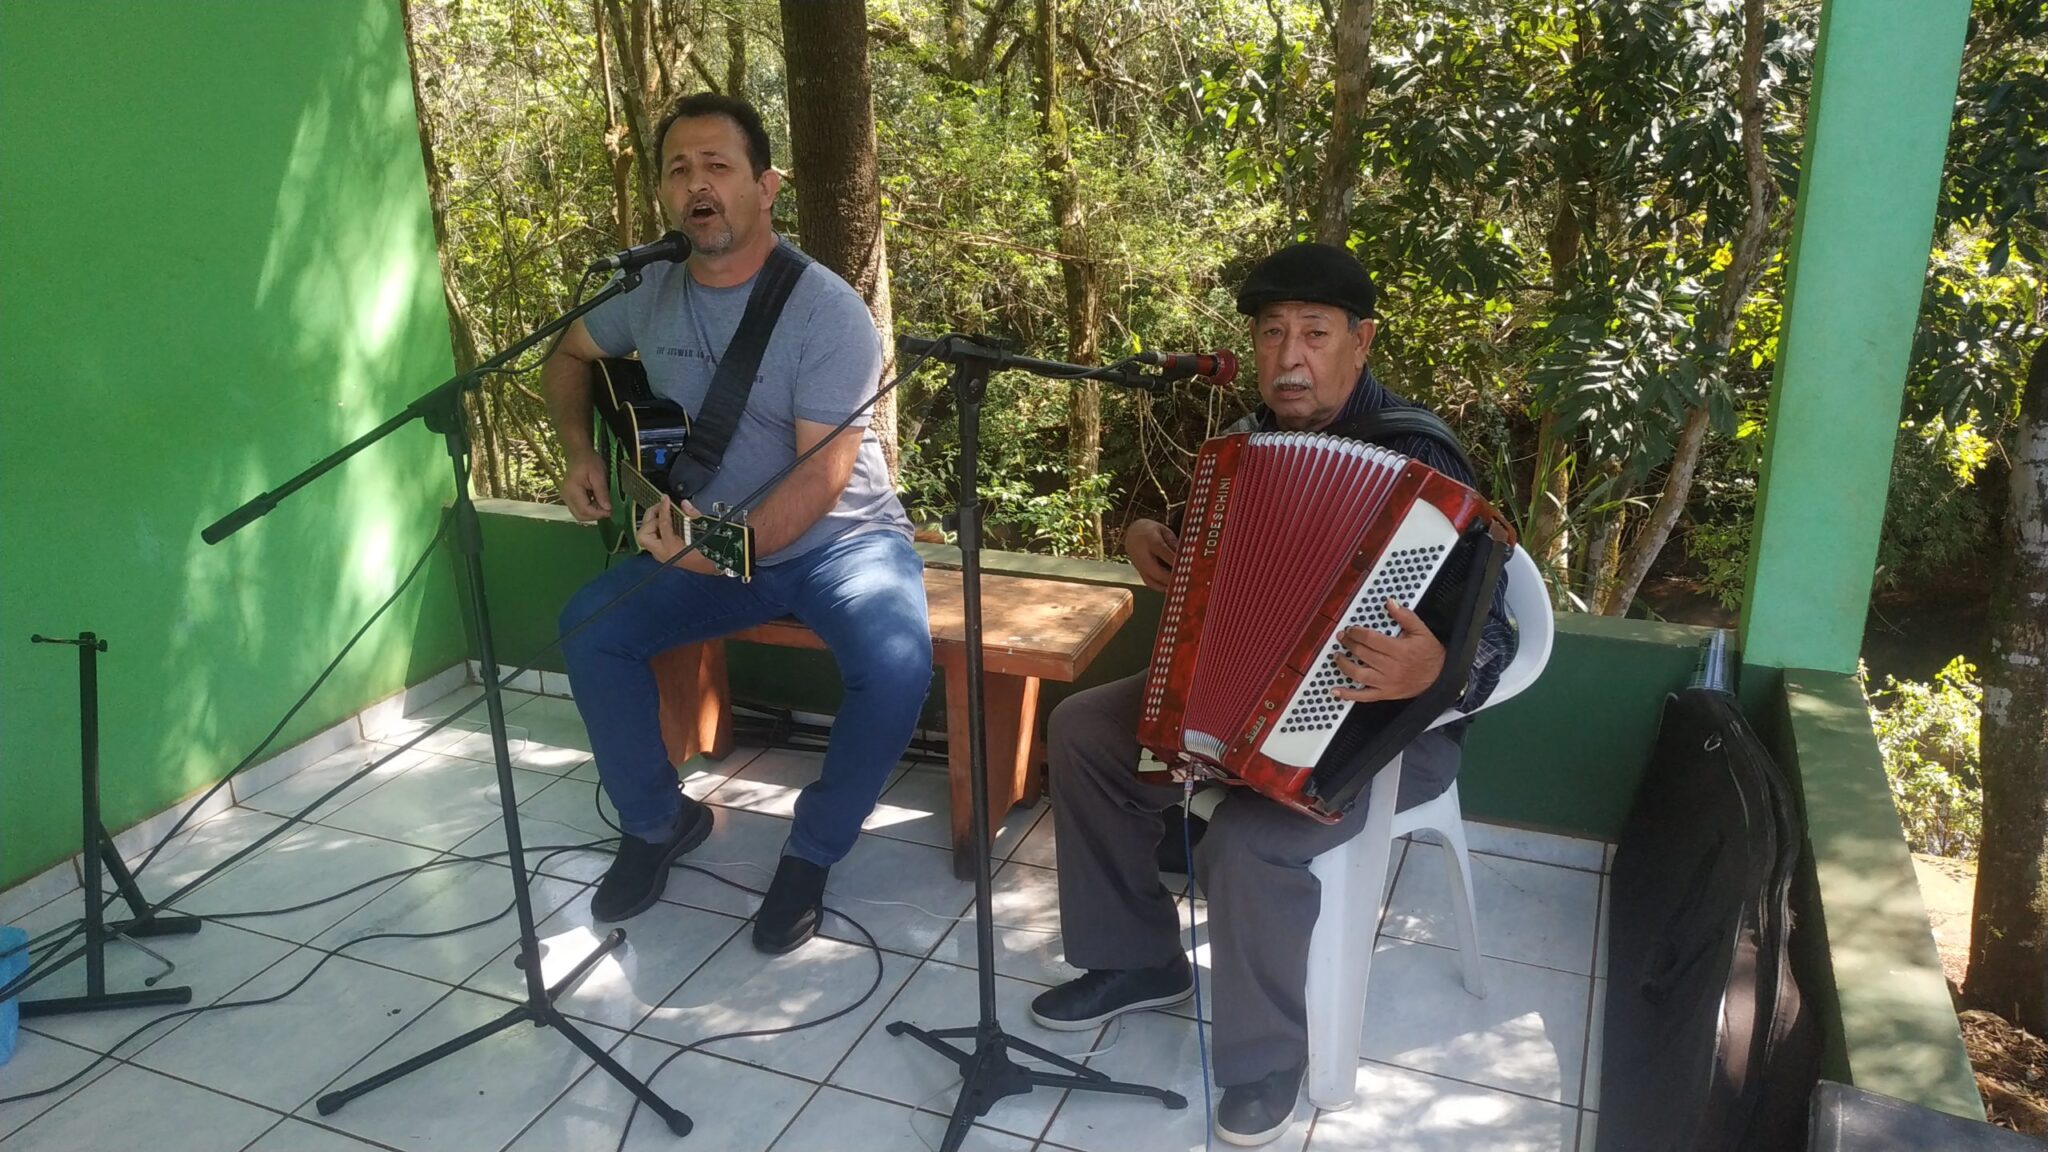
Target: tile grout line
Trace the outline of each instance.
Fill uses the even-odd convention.
[[[611,1029],[622,1032],[622,1039],[616,1044],[604,1050],[609,1054],[615,1053],[636,1037],[677,1048],[679,1052],[664,1059],[673,1058],[686,1046],[673,1044],[656,1037],[637,1031],[666,1001],[703,970],[713,958],[736,938],[745,925],[742,921],[731,932],[726,939],[715,948],[710,950],[703,959],[684,976],[682,980],[630,1026],[624,1029]],[[610,1073],[599,1067],[595,1061],[590,1061],[583,1074],[572,1079],[569,1084],[514,1133],[500,1148],[499,1152],[509,1148],[516,1143],[551,1110],[564,1101],[593,1074],[600,1074],[617,1084],[616,1078],[611,1077]],[[645,1077],[634,1074],[649,1090],[654,1090],[653,1077],[658,1073],[650,1071]],[[589,1023],[596,1027],[611,1027],[588,1022],[576,1017],[573,1022],[579,1024]],[[614,1056],[621,1066],[625,1067],[625,1061]],[[632,1095],[631,1091],[620,1084],[621,1089]],[[626,1135],[624,1130],[625,1126],[622,1122],[622,1136]],[[629,1108],[628,1116],[633,1116],[633,1110]],[[634,1096],[634,1100],[638,1104],[638,1097]],[[702,1048],[692,1050],[702,1052]],[[486,961],[486,967],[491,961]],[[564,989],[567,994],[570,989]],[[632,1071],[629,1067],[628,1072]]]
[[[33,1032],[40,1039],[80,1050],[97,1059],[72,1075],[80,1080],[62,1092],[51,1091],[50,1095],[54,1098],[47,1106],[19,1124],[4,1136],[0,1136],[0,1145],[4,1145],[32,1125],[42,1120],[74,1097],[83,1092],[120,1067],[129,1066],[129,1062],[120,1057],[102,1053],[89,1047],[39,1032]],[[89,1077],[84,1074],[103,1063],[111,1066]]]
[[[1482,945],[1481,955],[1486,959],[1578,978],[1594,978],[1590,972],[1576,971],[1530,961],[1495,955],[1485,952]],[[1402,944],[1409,944],[1457,953],[1460,949],[1454,944],[1442,944],[1426,940],[1419,940],[1383,931],[1377,934],[1378,938]]]
[[[223,1089],[200,1082],[180,1072],[168,1071],[136,1062],[132,1059],[105,1054],[107,1060],[111,1061],[118,1067],[129,1067],[143,1074],[156,1076],[252,1108],[279,1116],[279,1122],[266,1129],[247,1145],[245,1149],[260,1141],[283,1122],[299,1118],[295,1115],[297,1108],[304,1107],[303,1102],[291,1111],[280,1111],[277,1107],[239,1096]],[[186,1023],[204,1013],[195,1013],[184,1018],[177,1027],[170,1029],[133,1054],[138,1055],[159,1041],[165,1036],[178,1031]],[[389,1145],[337,1129],[329,1129],[350,1139],[360,1141],[381,1149],[391,1149]],[[257,973],[222,997],[224,999],[290,957],[294,953],[288,953],[270,966]],[[116,1068],[111,1068],[65,1097],[65,1101],[97,1083],[106,1076],[113,1074]],[[29,1123],[39,1121],[55,1110],[54,1106]],[[301,950],[320,951],[310,945],[299,945]],[[15,1133],[10,1133],[6,1139],[11,1139],[22,1130],[18,1128]],[[391,1152],[403,1152],[395,1149]],[[208,1010],[214,1005],[207,1005]]]
[[[1593,1045],[1593,1023],[1596,1010],[1605,1006],[1597,1003],[1600,978],[1598,974],[1602,958],[1600,954],[1599,941],[1602,919],[1600,913],[1606,906],[1608,878],[1603,874],[1600,883],[1593,932],[1593,958],[1588,975],[1588,993],[1586,1013],[1586,1040],[1581,1057],[1582,1068],[1578,1104],[1583,1109],[1589,1083],[1599,1070],[1591,1067],[1591,1052]]]
[[[1476,1082],[1439,1072],[1425,1070],[1373,1057],[1360,1057],[1361,1065],[1370,1063],[1409,1074],[1434,1078],[1487,1092],[1499,1093],[1575,1112],[1582,1111],[1574,1105],[1561,1100],[1535,1095],[1525,1091]]]

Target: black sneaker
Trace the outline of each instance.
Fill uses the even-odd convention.
[[[1153,968],[1091,970],[1076,979],[1037,996],[1030,1005],[1030,1016],[1039,1026],[1060,1031],[1087,1030],[1126,1012],[1171,1006],[1187,999],[1193,992],[1193,975],[1185,957],[1178,957],[1172,962]]]
[[[822,914],[824,893],[829,869],[792,855],[783,855],[755,919],[752,940],[758,951],[771,954],[787,953],[816,935]]]
[[[1252,1083],[1226,1087],[1216,1110],[1215,1126],[1218,1135],[1228,1143],[1241,1146],[1263,1145],[1276,1138],[1291,1124],[1306,1066],[1280,1070]]]
[[[609,922],[627,919],[649,909],[662,895],[673,862],[703,842],[714,828],[712,809],[686,796],[673,833],[665,843],[653,843],[629,834],[623,835],[613,862],[600,882],[590,905],[593,919]]]

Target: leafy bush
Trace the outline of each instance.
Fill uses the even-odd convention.
[[[1982,796],[1978,771],[1979,725],[1982,690],[1974,666],[1958,656],[1940,671],[1932,683],[1885,678],[1884,686],[1874,693],[1866,691],[1893,798],[1910,845],[1915,851],[1962,858],[1974,858],[1981,835]]]
[[[1993,446],[1968,419],[1952,427],[1939,416],[1921,424],[1908,420],[1900,426],[1893,459],[1885,519],[1877,559],[1876,583],[1887,588],[1914,584],[1966,566],[1984,554],[1992,535],[1985,504],[1972,487]]]

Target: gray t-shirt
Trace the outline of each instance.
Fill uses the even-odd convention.
[[[811,263],[792,290],[764,352],[758,375],[718,473],[695,502],[705,512],[716,502],[737,503],[795,460],[797,419],[836,426],[876,393],[883,359],[879,335],[861,298],[845,281],[821,264]],[[593,340],[608,356],[638,351],[653,390],[695,416],[700,411],[717,366],[742,318],[754,281],[720,289],[697,284],[684,263],[647,265],[641,286],[602,305],[582,318]],[[890,482],[879,444],[865,411],[852,422],[863,431],[854,471],[837,504],[787,548],[756,560],[771,565],[792,559],[849,534],[885,530],[911,537],[911,527]]]

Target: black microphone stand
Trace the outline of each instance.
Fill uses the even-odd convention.
[[[103,824],[100,807],[97,654],[109,649],[106,641],[88,630],[71,639],[31,635],[31,643],[73,645],[79,649],[82,804],[83,833],[82,848],[86,985],[83,995],[21,1001],[18,1014],[25,1019],[64,1013],[187,1004],[193,995],[189,986],[107,992],[105,973],[105,945],[111,939],[196,934],[202,922],[194,916],[157,916],[122,860]],[[104,917],[108,898],[102,890],[103,868],[136,918],[109,924]],[[144,981],[150,986],[166,972]],[[82,953],[74,952],[65,963]]]
[[[201,532],[207,543],[218,543],[330,469],[416,418],[444,437],[454,473],[454,540],[461,554],[465,589],[474,626],[500,792],[503,822],[512,873],[520,943],[517,964],[526,976],[526,1000],[500,1017],[359,1082],[319,1096],[316,1108],[321,1115],[331,1114],[350,1101],[521,1022],[555,1029],[659,1116],[678,1137],[689,1134],[693,1124],[576,1027],[554,1004],[557,997],[626,939],[623,929],[613,929],[592,952],[552,986],[543,984],[535,918],[531,906],[492,635],[486,605],[480,528],[468,484],[469,447],[462,395],[478,386],[485,375],[498,370],[602,303],[639,285],[642,276],[635,268],[591,298],[470,371],[455,376],[413,402],[408,408],[272,491],[256,497]]]
[[[959,468],[958,537],[962,568],[970,774],[980,1017],[973,1026],[930,1031],[900,1020],[886,1025],[891,1036],[910,1035],[958,1065],[963,1081],[940,1151],[956,1152],[975,1118],[986,1115],[1000,1099],[1045,1087],[1152,1097],[1175,1109],[1185,1108],[1187,1099],[1172,1091],[1110,1080],[1104,1073],[1005,1033],[996,1015],[990,837],[988,819],[980,587],[980,508],[977,491],[980,408],[990,374],[1011,367],[1058,379],[1096,379],[1136,388],[1152,389],[1155,381],[1123,367],[1092,368],[1015,356],[996,348],[954,337],[933,341],[904,336],[898,346],[906,354],[923,354],[952,364],[951,386],[958,409],[960,447]],[[1018,1064],[1010,1054],[1014,1051],[1066,1071],[1048,1072]],[[954,1039],[972,1041],[964,1051],[946,1043]]]

